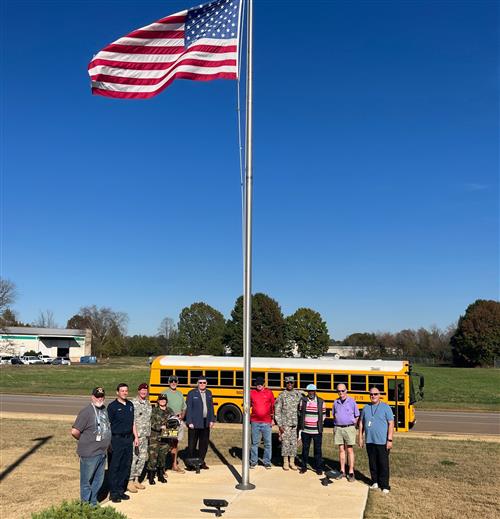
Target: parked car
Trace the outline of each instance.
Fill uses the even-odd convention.
[[[54,358],[49,356],[50,355],[44,355],[40,354],[39,353],[38,358],[42,363],[46,364],[50,364],[55,360]]]
[[[12,357],[11,361],[9,362],[13,365],[22,365],[25,363],[20,359],[22,358],[16,357]]]
[[[58,357],[52,361],[52,365],[71,365],[71,361],[67,358],[63,357]]]
[[[23,356],[21,358],[24,364],[32,365],[30,364],[43,364],[43,362],[36,356],[25,356],[27,355]]]
[[[0,364],[11,364],[11,360],[13,357],[14,356],[6,355],[2,355],[4,356],[0,356]]]
[[[97,362],[97,357],[95,356],[82,356],[80,359],[80,363],[83,364],[96,364]]]

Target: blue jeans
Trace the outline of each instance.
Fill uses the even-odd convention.
[[[264,442],[264,452],[263,461],[264,465],[271,465],[272,445],[271,441],[272,435],[272,426],[268,423],[251,422],[251,426],[252,444],[251,448],[250,465],[256,465],[258,461],[258,447],[262,438]]]
[[[82,502],[87,502],[93,505],[97,505],[97,497],[103,483],[105,471],[106,454],[100,454],[92,457],[80,457],[80,498]]]

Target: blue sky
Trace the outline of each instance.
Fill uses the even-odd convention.
[[[476,298],[499,299],[499,157],[498,4],[493,1],[348,2],[255,0],[254,155],[254,254],[253,289],[274,296],[287,316],[304,305],[320,312],[335,340],[357,331],[386,331],[451,324]],[[107,44],[137,28],[193,5],[189,0],[43,1],[6,0],[2,7],[2,116],[1,275],[17,283],[19,295],[15,308],[21,320],[33,321],[41,310],[51,309],[61,325],[83,305],[107,306],[129,313],[129,333],[154,334],[163,316],[177,317],[182,308],[196,301],[205,301],[228,316],[242,290],[241,201],[236,115],[236,81],[197,82],[178,80],[152,100],[116,100],[91,96],[86,68],[92,56]]]

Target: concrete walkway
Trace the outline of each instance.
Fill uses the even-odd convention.
[[[321,484],[322,477],[311,471],[301,475],[294,471],[285,472],[279,466],[267,471],[263,466],[250,471],[250,479],[257,487],[252,491],[240,491],[235,488],[241,467],[229,467],[225,465],[212,465],[209,470],[201,471],[199,475],[192,471],[184,474],[168,472],[168,483],[151,486],[146,482],[146,489],[132,495],[130,500],[115,504],[109,502],[105,506],[113,506],[131,519],[162,519],[168,517],[196,519],[210,519],[216,516],[203,505],[203,498],[224,499],[230,503],[222,517],[226,519],[248,518],[259,519],[278,516],[290,519],[312,519],[328,517],[334,519],[362,519],[368,494],[368,486],[360,482],[349,483],[345,480],[335,481],[326,487]]]

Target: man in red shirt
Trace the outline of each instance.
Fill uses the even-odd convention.
[[[254,468],[257,464],[258,460],[258,447],[262,438],[264,442],[264,450],[263,463],[266,469],[271,469],[272,444],[271,440],[272,436],[272,419],[274,412],[274,403],[275,399],[272,391],[264,386],[264,379],[258,376],[255,380],[255,389],[251,389],[250,396],[251,413],[250,417],[252,438],[252,442],[250,460],[250,468]]]

